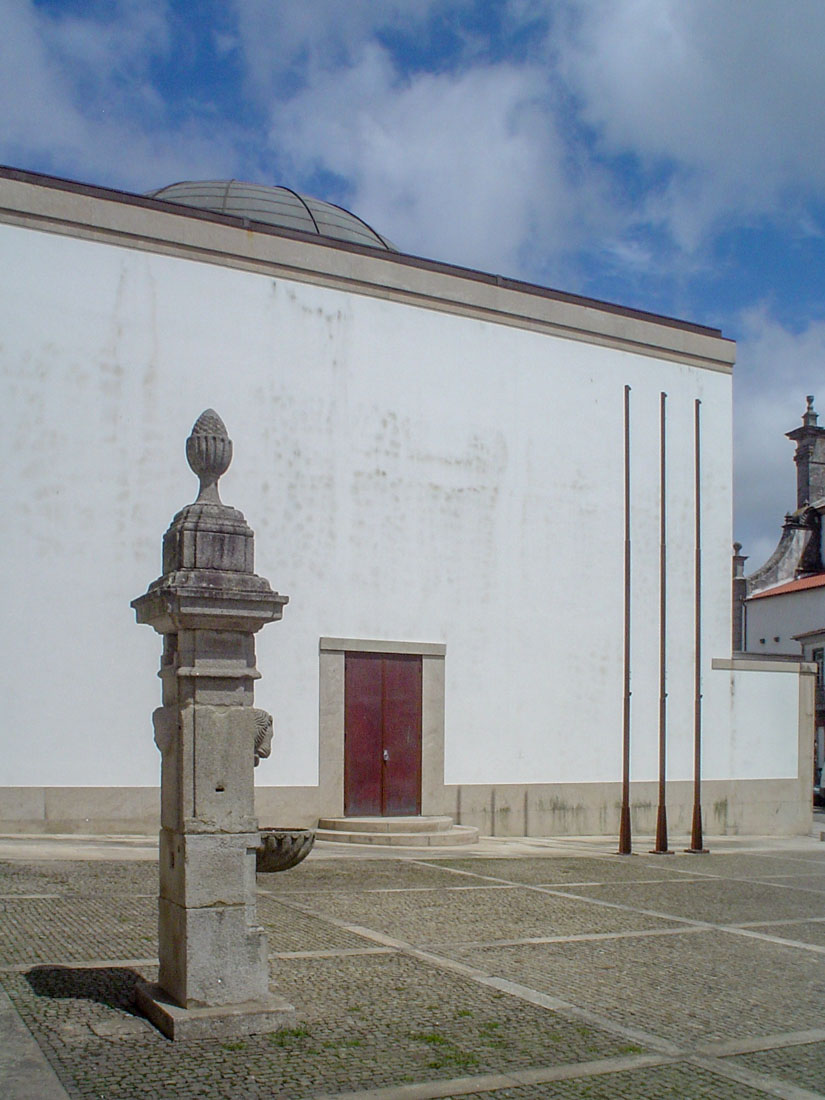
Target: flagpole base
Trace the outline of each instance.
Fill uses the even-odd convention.
[[[691,839],[691,846],[684,851],[689,854],[707,854],[709,850],[704,846],[703,839],[701,807],[698,803],[694,806]]]
[[[671,855],[675,853],[668,846],[668,838],[666,812],[666,807],[661,803],[658,808],[657,819],[657,826],[655,844],[655,848],[650,850],[650,854]]]
[[[624,804],[621,809],[619,840],[617,854],[622,855],[628,855],[632,854],[631,836],[630,810],[629,805]]]

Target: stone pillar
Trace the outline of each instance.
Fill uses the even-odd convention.
[[[139,987],[138,1004],[169,1038],[253,1033],[277,1029],[293,1015],[291,1006],[269,992],[266,935],[256,922],[255,851],[259,838],[254,802],[253,768],[260,755],[268,755],[272,719],[253,705],[253,683],[260,675],[255,666],[254,634],[266,624],[280,619],[288,598],[273,591],[266,580],[254,574],[254,536],[240,511],[222,504],[216,484],[231,462],[232,444],[218,415],[209,409],[197,421],[186,444],[187,460],[200,479],[199,498],[176,514],[163,539],[163,574],[133,604],[138,622],[149,624],[164,637],[161,662],[162,706],[153,713],[155,740],[162,756],[159,864],[159,975],[157,985]]]

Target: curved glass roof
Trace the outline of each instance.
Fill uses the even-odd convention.
[[[343,208],[296,192],[281,186],[265,186],[233,180],[218,181],[193,181],[179,182],[147,193],[147,197],[246,219],[250,221],[281,227],[397,252],[393,245],[358,217]]]

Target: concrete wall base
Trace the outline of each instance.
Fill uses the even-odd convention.
[[[457,824],[476,826],[484,836],[518,836],[615,835],[618,829],[621,787],[617,784],[445,785],[431,794],[424,812],[451,816]],[[155,834],[159,828],[159,788],[150,787],[112,788],[41,787],[0,788],[0,833],[91,834]],[[808,835],[812,819],[811,790],[806,783],[792,779],[767,780],[706,780],[702,789],[703,826],[708,835]],[[257,787],[255,793],[256,811],[261,827],[314,827],[321,815],[319,787]],[[668,784],[668,831],[676,837],[690,834],[693,785],[686,781]],[[632,826],[634,833],[653,835],[656,827],[657,787],[655,783],[632,783]]]
[[[513,836],[618,835],[621,800],[621,784],[462,785],[445,787],[441,813],[450,813],[458,824],[477,826],[482,835]],[[775,780],[706,780],[702,786],[703,829],[710,835],[808,835],[812,819],[812,793],[796,779]],[[651,782],[631,785],[631,825],[634,833],[653,836],[656,830],[658,784]],[[687,837],[691,830],[693,787],[691,782],[674,782],[667,785],[667,813],[669,834]]]

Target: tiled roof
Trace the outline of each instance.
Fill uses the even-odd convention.
[[[797,580],[784,583],[772,588],[758,592],[748,598],[752,600],[791,593],[825,586],[825,573],[795,579]]]

